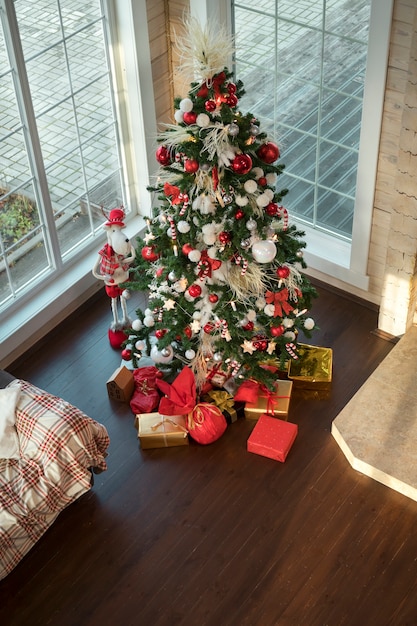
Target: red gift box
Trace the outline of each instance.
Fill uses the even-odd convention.
[[[298,433],[298,427],[297,425],[263,413],[259,418],[252,432],[247,441],[247,451],[283,462],[285,461],[289,451]]]

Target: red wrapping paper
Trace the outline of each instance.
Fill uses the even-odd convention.
[[[171,384],[161,380],[157,380],[157,386],[165,395],[160,401],[158,410],[160,414],[169,416],[174,415],[187,415],[187,426],[190,436],[196,441],[201,444],[208,444],[212,443],[221,437],[227,428],[227,423],[225,418],[217,406],[207,403],[200,403],[196,404],[196,387],[194,374],[190,368],[185,367]]]
[[[247,451],[283,462],[285,461],[289,451],[291,448],[298,433],[298,425],[264,414],[260,417],[247,441]]]
[[[160,400],[160,394],[157,386],[156,381],[161,375],[158,369],[154,366],[148,366],[146,367],[138,368],[133,371],[134,385],[134,390],[130,402],[131,411],[136,414],[153,412],[158,405]]]

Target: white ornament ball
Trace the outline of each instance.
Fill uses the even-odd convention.
[[[255,220],[251,219],[249,219],[246,223],[246,228],[250,231],[255,230],[257,227],[257,223]]]
[[[199,127],[203,128],[207,127],[210,123],[210,119],[208,115],[204,113],[202,113],[198,115],[196,119],[196,123]]]
[[[270,203],[270,199],[268,194],[266,193],[261,193],[256,199],[256,203],[260,208],[264,208],[265,207]]]
[[[189,260],[194,263],[198,263],[200,261],[201,257],[201,253],[199,250],[195,249],[193,250],[191,250],[188,255]]]
[[[193,103],[191,99],[189,98],[185,98],[181,100],[179,106],[181,111],[184,112],[191,112],[193,108]]]
[[[146,344],[145,341],[141,340],[138,340],[135,344],[135,348],[140,351],[141,351],[145,348]]]
[[[236,195],[235,200],[236,205],[240,207],[243,207],[247,205],[249,201],[247,197],[246,196]]]
[[[202,316],[202,312],[200,311],[194,311],[192,315],[193,319],[198,321],[201,320]]]
[[[174,116],[175,121],[179,124],[183,122],[183,113],[185,113],[181,110],[179,109],[175,111]]]
[[[263,169],[259,167],[252,168],[251,173],[251,174],[255,176],[256,179],[263,177],[264,177],[264,171]]]
[[[213,354],[213,360],[218,363],[222,361],[223,357],[223,355],[219,352],[217,352]]]
[[[133,320],[132,325],[131,325],[133,330],[137,331],[141,330],[141,329],[143,325],[141,320],[137,318],[138,319]]]
[[[272,173],[268,173],[266,176],[267,184],[271,186],[274,186],[277,181],[277,174],[273,172]]]
[[[274,242],[270,240],[263,240],[255,242],[252,246],[252,254],[254,259],[259,263],[268,263],[272,261],[275,257],[277,253],[276,247]]]
[[[311,330],[314,328],[315,324],[314,320],[311,318],[306,318],[306,319],[304,322],[304,326],[306,330]]]
[[[160,351],[156,346],[152,346],[150,357],[155,363],[166,364],[170,363],[173,359],[174,353],[172,346],[169,346]]]
[[[151,316],[153,313],[151,309],[150,308],[146,308],[144,312],[144,315],[147,316]]]
[[[248,320],[254,322],[256,319],[257,315],[255,310],[252,309],[247,311],[247,316]]]
[[[272,304],[267,304],[264,308],[264,312],[267,316],[272,317],[274,316],[275,308],[276,307]]]
[[[145,316],[143,320],[144,325],[149,328],[154,326],[155,322],[153,316]]]
[[[294,322],[292,319],[288,318],[284,318],[282,321],[282,325],[286,328],[290,328],[294,326]]]
[[[264,195],[266,195],[271,202],[272,202],[274,198],[274,194],[273,190],[269,189],[266,189],[264,193]]]
[[[174,271],[170,271],[168,275],[168,279],[172,282],[176,280],[176,276]]]
[[[258,186],[256,181],[251,179],[249,180],[247,180],[244,184],[244,188],[247,193],[253,193],[257,190]]]
[[[196,354],[194,350],[192,349],[190,349],[185,352],[185,357],[189,360],[195,359],[194,358]]]
[[[212,246],[216,241],[216,235],[213,233],[203,234],[203,240],[206,245]]]
[[[296,336],[294,332],[292,331],[286,331],[283,336],[291,342],[295,340]]]
[[[178,293],[183,293],[186,289],[188,284],[186,279],[184,278],[173,284],[173,289]]]
[[[184,234],[190,231],[190,225],[187,221],[183,220],[180,220],[177,225],[177,228],[179,232]]]
[[[258,309],[261,310],[265,307],[266,303],[266,302],[265,298],[261,297],[259,297],[256,301],[255,303]]]

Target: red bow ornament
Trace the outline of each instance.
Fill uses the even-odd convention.
[[[288,300],[289,296],[289,291],[285,286],[280,292],[275,292],[267,291],[265,295],[265,299],[268,304],[274,304],[274,317],[282,317],[289,314],[295,308],[289,304]]]
[[[219,269],[222,263],[220,260],[214,259],[208,256],[207,250],[203,250],[201,253],[201,257],[198,263],[197,268],[199,270],[198,277],[202,280],[206,277],[212,277],[212,271]]]

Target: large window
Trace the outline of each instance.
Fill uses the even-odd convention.
[[[103,2],[94,0],[0,0],[0,84],[1,88],[0,111],[0,311],[13,305],[19,298],[41,282],[54,277],[84,249],[93,244],[95,234],[104,222],[102,211],[121,204],[126,205],[110,67],[107,22]]]
[[[236,75],[243,80],[247,92],[241,104],[260,118],[280,146],[286,170],[278,182],[280,188],[288,188],[291,192],[286,198],[291,217],[307,232],[307,249],[310,253],[309,265],[365,289],[374,192],[393,0],[259,0],[255,2],[238,0],[231,2],[231,22],[236,44]]]

